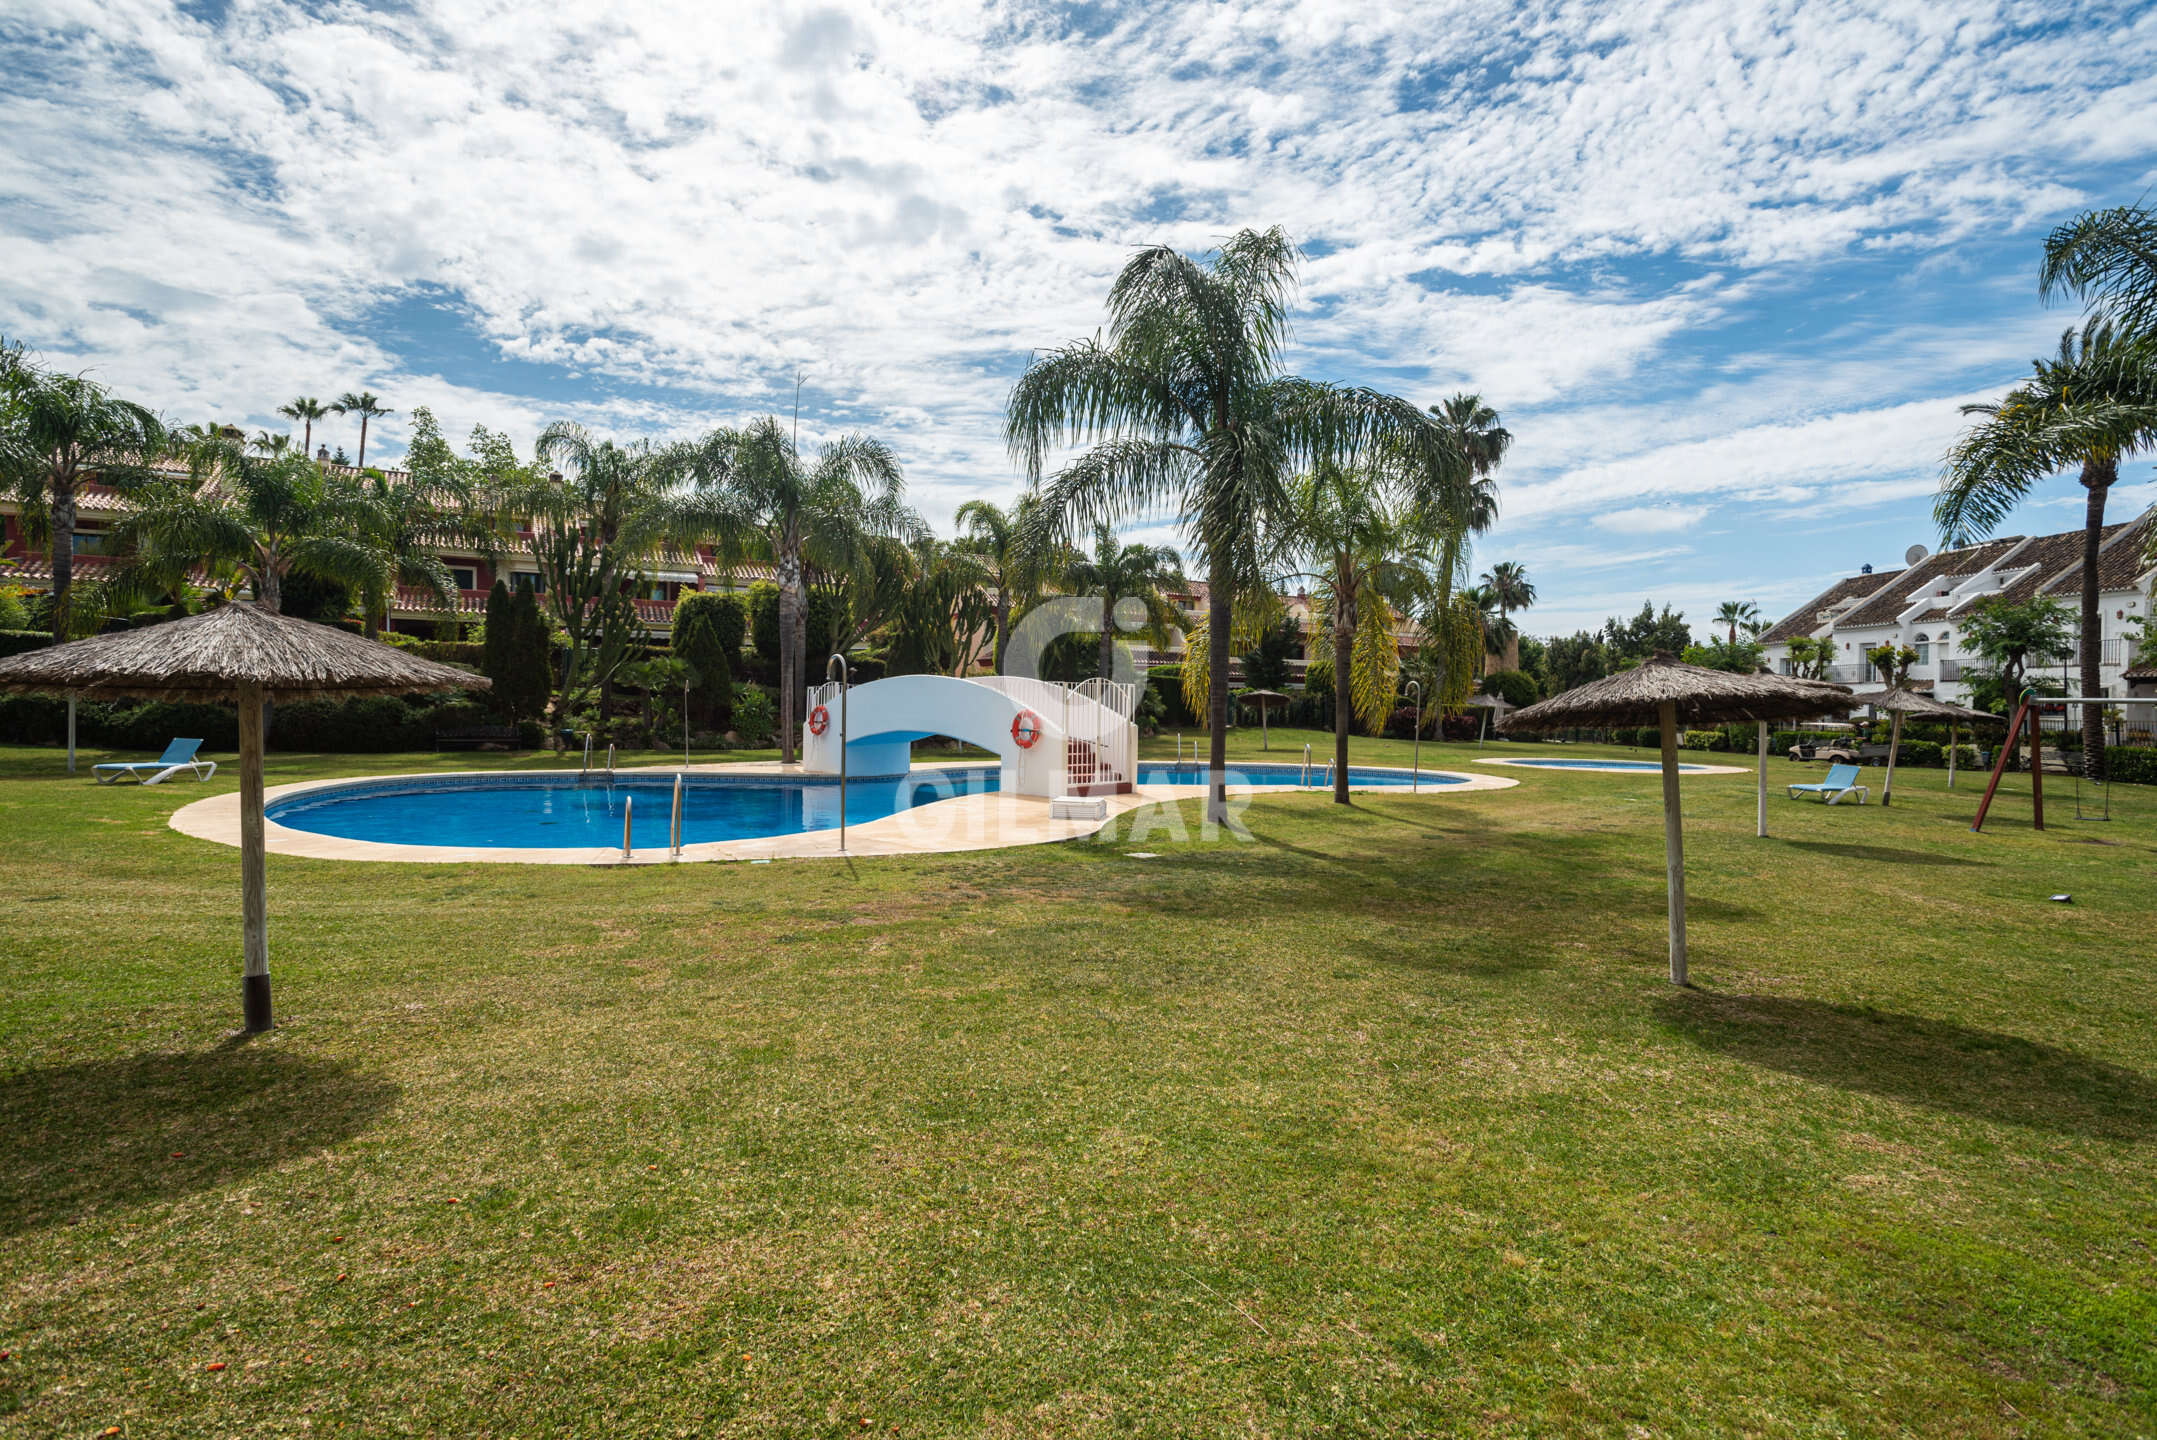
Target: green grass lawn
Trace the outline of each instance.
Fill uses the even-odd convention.
[[[218,1435],[2146,1435],[2157,1431],[2157,791],[2115,790],[2111,824],[2075,822],[2067,781],[2050,786],[2047,832],[2030,830],[2027,777],[2010,777],[1985,835],[1966,829],[1983,778],[1905,771],[1892,810],[1771,801],[1772,840],[1755,839],[1749,777],[1687,779],[1693,992],[1666,984],[1658,782],[1653,777],[1519,772],[1516,790],[1463,796],[1271,797],[1250,806],[1252,841],[1083,843],[946,857],[623,869],[268,861],[279,1030],[239,1041],[237,852],[169,831],[170,811],[236,780],[99,790],[48,750],[0,750],[8,922],[0,951],[0,1434]],[[270,779],[556,761],[523,757],[271,757]],[[1469,768],[1473,747],[1424,745],[1424,763]],[[1358,741],[1357,760],[1404,761],[1406,745]],[[1276,733],[1276,759],[1315,738]]]

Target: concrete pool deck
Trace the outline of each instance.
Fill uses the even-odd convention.
[[[1151,805],[1204,797],[1205,785],[1146,785],[1127,795],[1108,796],[1105,820],[1052,819],[1049,801],[996,792],[958,796],[848,827],[844,853],[835,830],[689,844],[675,857],[663,846],[639,849],[625,861],[618,846],[556,848],[407,845],[348,839],[285,827],[266,817],[264,842],[269,853],[319,859],[417,863],[500,863],[605,866],[958,853],[1087,838],[1125,814]],[[241,807],[236,790],[185,805],[171,815],[170,827],[190,837],[238,847]],[[346,777],[267,787],[264,805],[311,792],[392,779],[485,775],[518,778],[571,772],[494,770]],[[801,767],[764,761],[623,768],[616,775],[657,778],[687,770],[691,774],[798,775]],[[1516,787],[1518,780],[1462,772],[1432,770],[1422,774],[1458,781],[1411,793],[1398,786],[1351,786],[1358,790],[1425,796],[1464,794]],[[1240,797],[1302,792],[1305,787],[1256,785],[1230,791],[1232,812]],[[915,774],[977,767],[983,761],[915,762]],[[1395,767],[1358,767],[1409,773]]]
[[[1505,766],[1552,773],[1586,773],[1660,775],[1660,760],[1626,763],[1598,763],[1590,761],[1572,761],[1559,757],[1537,758],[1489,758],[1471,757],[1476,764]],[[1680,760],[1679,767],[1680,778],[1711,775],[1755,774],[1750,767],[1704,764]]]

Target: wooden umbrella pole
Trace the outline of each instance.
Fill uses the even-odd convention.
[[[263,692],[260,685],[242,684],[237,697],[240,776],[243,937],[243,1013],[246,1032],[258,1033],[273,1027],[273,1011],[267,949],[265,831],[263,808]]]
[[[1659,705],[1661,752],[1665,819],[1670,981],[1678,985],[1687,985],[1683,848],[1678,763],[1676,702],[1663,700]]]
[[[1758,767],[1756,806],[1757,810],[1756,833],[1757,838],[1766,838],[1767,791],[1768,729],[1766,721],[1758,721],[1757,757]]]
[[[1892,714],[1890,748],[1882,792],[1882,806],[1891,805],[1892,787],[1897,756],[1899,749],[1899,739],[1903,721],[1903,712],[1899,710]]]
[[[1951,720],[1949,725],[1950,731],[1950,741],[1948,757],[1948,767],[1947,786],[1951,791],[1955,786],[1956,761],[1958,747],[1957,736],[1957,723]]]
[[[2040,831],[2044,829],[2040,727],[2041,717],[2032,691],[2026,696],[2026,706],[2028,713],[2029,761],[2032,778],[2033,812],[2033,828]]]

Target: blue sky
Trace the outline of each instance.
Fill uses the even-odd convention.
[[[400,454],[409,410],[429,405],[453,436],[483,422],[525,440],[559,417],[623,435],[689,433],[802,402],[805,433],[869,428],[900,449],[915,500],[939,524],[967,497],[1011,498],[1018,483],[997,439],[1003,398],[1029,352],[1092,332],[1116,266],[1145,242],[1201,249],[1239,226],[1281,224],[1308,246],[1293,368],[1434,401],[1463,387],[1483,393],[1519,437],[1503,479],[1504,518],[1477,558],[1524,561],[1541,591],[1531,631],[1570,630],[1653,596],[1697,617],[1733,597],[1778,614],[1839,574],[1935,541],[1927,501],[1960,404],[2001,390],[2076,317],[2037,303],[2034,265],[2044,231],[2079,208],[2139,199],[2157,182],[2157,11],[2118,4],[1468,4],[1239,0],[1208,4],[519,5],[16,0],[0,17],[0,331],[119,385],[176,418],[275,426],[280,401],[369,387],[401,412],[370,432],[370,459]],[[2035,495],[2008,533],[2072,528],[2080,493],[2064,478]],[[2122,518],[2157,497],[2150,464],[2135,461],[2115,505]]]

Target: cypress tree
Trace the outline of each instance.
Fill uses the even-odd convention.
[[[503,675],[497,681],[497,692],[513,715],[519,719],[533,718],[542,714],[552,691],[551,632],[532,589],[520,587],[515,592],[507,613],[508,640],[503,663]]]
[[[493,700],[498,708],[507,708],[504,697],[507,678],[507,662],[514,640],[513,600],[509,586],[498,576],[489,592],[485,610],[485,629],[480,669],[494,684]]]

